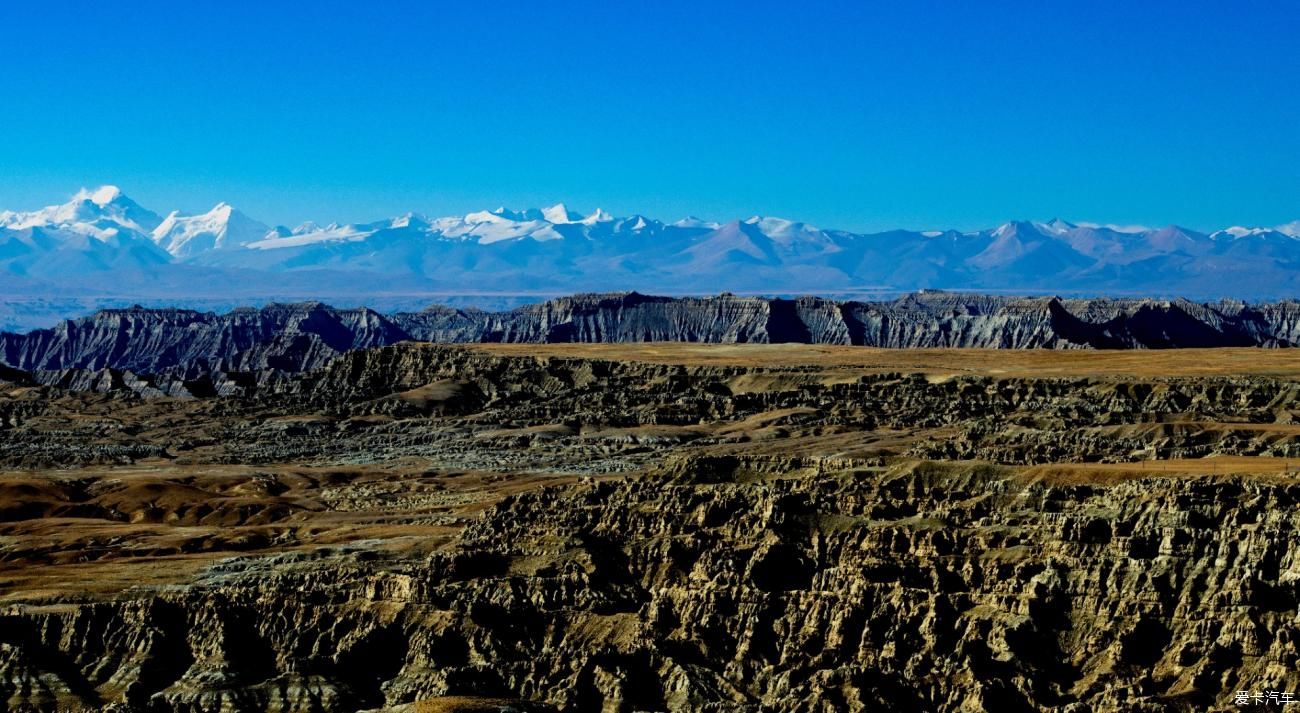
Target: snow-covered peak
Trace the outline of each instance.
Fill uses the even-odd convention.
[[[359,226],[349,225],[340,226],[336,222],[324,227],[313,225],[312,230],[304,230],[302,225],[285,237],[276,231],[266,231],[260,238],[241,244],[245,248],[255,250],[267,250],[283,248],[301,247],[315,244],[345,241],[362,241],[374,234],[373,230],[361,230]]]
[[[494,223],[516,222],[514,215],[509,211],[502,210],[498,211],[489,211],[483,210],[469,213],[464,216],[463,222],[467,224]]]
[[[502,219],[515,222],[538,221],[544,219],[541,209],[531,208],[521,211],[517,211],[501,206],[496,209],[489,212]]]
[[[781,240],[795,240],[801,238],[815,238],[820,237],[821,231],[814,226],[778,217],[768,217],[752,216],[743,223],[756,226],[761,233],[770,238]]]
[[[1075,225],[1080,228],[1095,229],[1104,229],[1119,233],[1132,234],[1137,234],[1151,232],[1153,229],[1147,226],[1141,225],[1104,224],[1093,222],[1080,222]]]
[[[184,216],[176,211],[171,212],[152,232],[152,238],[157,245],[177,259],[187,259],[208,251],[237,248],[262,239],[273,233],[267,226],[248,217],[223,201],[206,213],[193,216]]]
[[[602,209],[597,208],[594,212],[580,221],[584,225],[593,225],[599,223],[613,222],[616,218]]]
[[[990,233],[995,238],[1002,238],[1017,234],[1020,228],[1020,224],[1016,221],[1011,221],[1000,225]]]
[[[1296,234],[1273,228],[1267,228],[1235,226],[1213,233],[1209,236],[1215,240],[1239,240],[1248,238],[1277,239],[1286,240],[1300,238]]]
[[[408,212],[404,214],[396,217],[389,221],[389,227],[394,228],[426,228],[429,224],[427,219],[413,212]]]
[[[55,228],[72,233],[104,239],[114,236],[124,230],[131,234],[145,235],[160,223],[160,218],[127,197],[116,186],[102,186],[95,189],[81,189],[66,203],[28,212],[7,212],[0,216],[0,226],[18,229],[37,227]]]
[[[1218,239],[1238,239],[1267,232],[1271,232],[1266,229],[1258,228],[1250,228],[1242,226],[1233,226],[1217,231],[1211,234],[1211,238]]]
[[[101,207],[106,206],[124,196],[120,188],[113,185],[104,185],[94,189],[90,189],[82,188],[73,198],[73,202],[89,201]]]
[[[721,227],[721,223],[710,221],[705,221],[694,216],[688,216],[671,224],[672,227],[683,228],[700,228],[714,230]]]
[[[81,189],[66,203],[28,212],[0,211],[0,240],[24,241],[29,247],[107,251],[123,248],[154,260],[259,269],[271,264],[286,269],[328,268],[385,271],[430,270],[444,262],[444,250],[465,265],[513,266],[521,270],[556,259],[568,269],[588,270],[590,265],[654,265],[659,253],[722,256],[733,250],[761,262],[790,260],[792,265],[837,271],[840,264],[872,264],[858,255],[888,255],[899,244],[897,255],[923,254],[948,270],[1034,265],[1039,272],[1083,265],[1094,259],[1105,265],[1175,253],[1180,260],[1208,254],[1224,259],[1268,258],[1300,261],[1300,220],[1273,229],[1235,226],[1214,234],[1217,246],[1200,232],[1065,221],[1015,221],[973,233],[892,231],[886,240],[861,240],[865,235],[841,231],[826,231],[798,221],[758,215],[722,224],[690,217],[668,225],[636,214],[617,218],[600,208],[581,216],[562,203],[540,209],[513,210],[505,208],[433,219],[412,213],[365,223],[321,226],[308,221],[297,228],[271,230],[224,202],[197,216],[174,211],[161,218],[136,204],[114,185]],[[838,263],[825,256],[838,252],[846,254]],[[29,234],[14,236],[10,232],[31,229]]]
[[[568,210],[564,203],[559,203],[542,209],[542,217],[548,222],[555,224],[565,224],[579,222],[583,217]]]
[[[1045,223],[1035,225],[1042,233],[1049,234],[1061,235],[1066,234],[1078,227],[1074,224],[1059,218],[1055,218]]]
[[[1032,238],[1039,237],[1051,237],[1065,235],[1079,226],[1055,219],[1051,222],[1046,223],[1024,220],[1015,220],[1004,223],[986,234],[995,238],[1018,237]]]

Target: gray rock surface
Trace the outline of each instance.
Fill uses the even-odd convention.
[[[1089,348],[1112,349],[1245,346],[1282,347],[1300,344],[1300,304],[1289,302],[1261,304],[1144,300],[1014,298],[929,292],[884,302],[841,302],[811,297],[788,300],[723,295],[707,298],[667,298],[636,294],[578,295],[500,312],[442,307],[387,315],[366,309],[337,309],[318,303],[277,305],[218,314],[184,310],[136,308],[106,311],[27,334],[0,333],[0,364],[37,373],[45,383],[63,383],[62,369],[114,369],[182,381],[210,377],[218,373],[299,372],[320,368],[342,352],[411,340],[448,343],[493,342],[529,343],[674,341],[712,343],[784,343],[847,344],[878,347]],[[163,392],[179,394],[183,388],[162,387]]]

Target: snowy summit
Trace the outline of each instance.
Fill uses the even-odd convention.
[[[1286,296],[1300,290],[1300,220],[1276,227],[1230,227],[1207,234],[1174,226],[1151,228],[1063,220],[1014,221],[979,231],[931,230],[866,234],[824,229],[796,220],[761,216],[721,223],[688,218],[669,223],[638,215],[621,218],[598,208],[585,216],[560,203],[539,209],[514,210],[504,207],[437,219],[411,213],[367,223],[269,227],[224,202],[199,215],[172,211],[162,217],[136,203],[116,186],[80,190],[67,202],[33,211],[0,211],[0,277],[28,292],[100,283],[120,291],[165,290],[171,283],[197,289],[206,279],[251,294],[273,293],[289,274],[299,291],[323,296],[344,286],[400,285],[409,290],[564,292],[601,289],[700,291],[827,292],[928,288],[1027,291],[1182,294],[1188,296]],[[125,270],[141,276],[134,284],[119,277]]]

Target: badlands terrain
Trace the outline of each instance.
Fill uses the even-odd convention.
[[[278,331],[246,366],[175,360],[158,379],[119,361],[153,334],[137,327],[87,363],[14,363],[0,375],[0,707],[12,711],[880,711],[1233,711],[1236,691],[1300,691],[1300,567],[1295,536],[1300,500],[1300,351],[1260,348],[1150,351],[886,349],[826,344],[336,344],[327,351]]]

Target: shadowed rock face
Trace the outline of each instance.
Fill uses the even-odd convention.
[[[1150,480],[1107,487],[1025,482],[991,470],[927,468],[882,473],[821,461],[818,474],[789,480],[790,461],[698,463],[689,460],[646,480],[548,489],[508,499],[470,526],[456,545],[417,563],[366,558],[364,548],[232,560],[185,589],[96,604],[14,607],[0,619],[0,665],[11,701],[94,700],[117,685],[133,710],[313,710],[338,711],[445,695],[530,697],[570,711],[962,710],[1203,710],[1225,706],[1235,689],[1296,687],[1294,553],[1289,539],[1300,489],[1231,479]]]
[[[220,371],[252,371],[267,369],[292,372],[315,368],[346,350],[391,344],[410,337],[384,316],[365,309],[339,310],[315,302],[236,310],[224,315],[172,309],[147,309],[105,310],[85,318],[67,321],[52,329],[34,331],[26,335],[0,334],[0,351],[6,364],[27,370],[116,368],[151,374],[165,371],[184,378]]]
[[[125,383],[103,392],[60,390],[12,372],[0,391],[0,694],[8,710],[227,711],[489,710],[634,711],[1191,711],[1229,709],[1236,690],[1300,690],[1295,612],[1300,604],[1300,488],[1283,459],[1300,457],[1300,392],[1293,377],[1232,375],[1194,376],[1130,373],[1000,376],[1019,352],[941,374],[908,368],[906,352],[892,353],[893,371],[861,371],[815,363],[766,365],[783,347],[759,347],[744,360],[682,363],[505,354],[463,347],[403,344],[348,352],[315,371],[279,375],[227,396],[200,399],[142,398]]]
[[[297,372],[320,368],[341,352],[411,340],[450,343],[650,342],[846,344],[892,348],[941,347],[1104,349],[1258,346],[1279,347],[1300,343],[1300,305],[1289,302],[1260,305],[1233,303],[1200,304],[1184,301],[1031,299],[923,293],[888,302],[837,302],[812,297],[788,300],[728,296],[677,299],[634,294],[580,295],[497,313],[436,307],[421,312],[384,315],[365,309],[337,309],[316,303],[241,309],[222,315],[184,310],[132,309],[107,311],[28,334],[0,334],[0,363],[33,372],[55,372],[38,376],[44,383],[64,383],[62,369],[113,369],[182,381],[209,377],[219,373]]]

